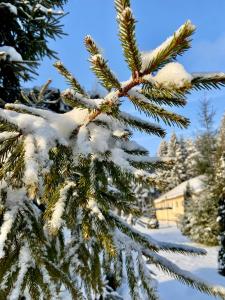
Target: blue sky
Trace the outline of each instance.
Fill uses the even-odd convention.
[[[131,0],[134,13],[138,21],[137,26],[137,38],[140,49],[145,51],[155,48],[176,30],[182,24],[189,19],[197,26],[197,30],[193,37],[192,49],[181,58],[179,60],[189,72],[198,71],[225,71],[225,0],[191,0],[187,1],[173,0]],[[64,29],[68,36],[50,42],[50,46],[58,52],[58,56],[88,90],[96,87],[97,80],[89,69],[88,54],[83,44],[83,39],[86,34],[91,34],[101,48],[104,49],[104,55],[109,61],[111,67],[121,80],[127,80],[130,76],[129,70],[124,62],[120,45],[117,36],[117,25],[115,19],[115,12],[113,4],[113,0],[69,0],[64,10],[70,13],[62,20],[65,25]],[[192,136],[196,134],[199,128],[198,119],[199,102],[205,97],[209,98],[216,111],[216,119],[215,126],[218,126],[220,120],[225,110],[225,88],[220,91],[199,92],[191,94],[188,98],[188,105],[184,108],[175,110],[190,118],[191,124],[188,129],[182,130],[175,128],[168,128],[167,139],[173,130],[184,136]],[[54,60],[44,59],[39,69],[39,77],[27,86],[40,85],[47,81],[49,78],[53,80],[53,86],[63,89],[66,85],[63,79],[52,66]],[[154,156],[161,139],[152,136],[148,136],[141,134],[135,134],[135,140],[147,147]],[[133,112],[133,108],[129,105],[125,106],[126,111]]]

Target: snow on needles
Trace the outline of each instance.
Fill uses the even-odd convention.
[[[0,4],[3,5],[9,8],[10,12],[15,15],[17,15],[17,10],[16,6],[12,5],[11,3],[7,3],[4,2]]]
[[[15,215],[17,211],[17,208],[15,207],[5,213],[4,216],[3,223],[1,227],[0,236],[0,260],[3,256],[4,258],[5,253],[4,248],[5,242],[7,238],[8,233],[11,231],[14,220]]]
[[[51,8],[48,8],[44,6],[41,4],[37,4],[35,8],[37,9],[35,10],[39,10],[43,13],[47,15],[49,14],[54,15],[63,15],[64,13],[64,11],[60,10],[55,10]]]
[[[0,142],[4,141],[8,139],[14,138],[20,135],[19,134],[18,132],[1,132],[0,135]]]
[[[0,59],[1,59],[5,60],[7,57],[8,56],[10,61],[23,61],[21,54],[17,52],[17,51],[14,47],[8,46],[4,46],[0,47]]]
[[[52,162],[49,156],[49,151],[60,145],[58,144],[71,148],[73,155],[73,163],[78,164],[80,156],[88,157],[90,154],[95,159],[101,160],[107,158],[101,153],[108,153],[107,160],[112,162],[125,172],[129,173],[137,178],[141,177],[143,179],[153,179],[153,175],[141,169],[134,168],[130,159],[135,160],[135,158],[130,156],[124,149],[136,150],[148,152],[137,144],[127,140],[126,136],[130,133],[119,121],[108,115],[103,113],[95,119],[101,123],[88,122],[89,110],[85,109],[75,108],[68,112],[63,114],[58,114],[47,110],[30,107],[20,104],[7,104],[5,109],[0,109],[0,117],[16,126],[20,136],[17,138],[23,143],[24,149],[24,156],[25,170],[23,178],[28,194],[31,199],[42,190],[43,186],[42,176],[49,172]],[[49,228],[54,232],[58,230],[62,223],[62,217],[65,206],[65,197],[66,190],[63,189],[58,201],[53,209],[52,218],[49,224]],[[88,206],[92,211],[101,215],[99,210],[93,201],[89,201]],[[2,137],[7,137],[6,133],[2,132]],[[123,117],[131,117],[124,113],[123,113]],[[9,136],[11,137],[12,133],[8,132]],[[146,155],[144,159],[149,160]]]
[[[60,196],[53,209],[52,217],[48,223],[51,232],[57,232],[61,226],[63,222],[63,221],[62,217],[65,209],[65,204],[68,194],[69,190],[74,187],[75,187],[75,184],[72,182],[70,182],[65,185],[65,186],[60,192]]]
[[[35,142],[34,137],[30,134],[29,134],[25,137],[24,141],[25,155],[25,168],[24,181],[26,185],[30,185],[34,184],[37,185],[38,183],[38,166],[37,155],[35,149]]]
[[[157,83],[167,87],[171,86],[175,86],[179,88],[184,86],[186,84],[191,82],[192,78],[192,77],[185,69],[180,63],[174,62],[173,63],[169,63],[164,66],[157,74],[154,78],[154,79]]]
[[[19,258],[19,266],[20,268],[17,279],[11,294],[9,298],[11,300],[16,300],[18,299],[20,295],[21,289],[23,283],[24,277],[32,261],[31,255],[28,244],[26,244],[21,248]]]
[[[6,207],[7,209],[4,215],[3,222],[1,226],[0,233],[0,259],[4,257],[5,255],[4,247],[7,239],[7,236],[11,230],[14,222],[16,220],[16,216],[22,203],[27,199],[26,196],[26,192],[24,188],[18,189],[16,190],[9,187],[7,187],[7,184],[3,179],[0,184],[0,190],[2,190],[6,189],[7,191]]]
[[[194,30],[195,28],[195,27],[191,22],[189,19],[185,24],[184,24],[175,32],[173,36],[168,37],[160,46],[151,51],[146,52],[142,52],[142,70],[140,71],[144,72],[149,66],[151,62],[152,61],[158,56],[160,52],[164,51],[171,43],[174,38],[175,37],[180,35],[180,34],[183,30],[185,26],[189,28],[190,30]]]

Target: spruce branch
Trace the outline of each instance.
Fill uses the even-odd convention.
[[[141,56],[139,52],[135,36],[135,24],[136,22],[133,16],[133,14],[130,8],[126,7],[122,12],[122,13],[118,15],[119,27],[119,35],[125,58],[127,63],[129,67],[132,72],[134,78],[139,76],[142,64],[141,60]]]
[[[116,0],[114,1],[116,10],[119,16],[128,6],[129,9],[130,5],[130,0]]]
[[[102,84],[107,90],[111,90],[113,88],[120,89],[120,84],[116,77],[115,76],[109,68],[107,64],[107,61],[103,58],[101,54],[97,54],[90,57],[91,67],[91,68],[95,74],[99,79]]]
[[[218,89],[221,87],[225,86],[225,73],[193,73],[192,76],[193,77],[192,82],[191,82],[194,89],[198,90],[205,89],[209,90],[213,88]]]
[[[73,108],[76,107],[78,107],[86,109],[97,109],[98,107],[97,103],[91,99],[87,98],[71,89],[67,89],[61,93],[62,98],[65,103]],[[100,100],[99,103],[101,103]]]
[[[151,101],[157,103],[155,104],[163,105],[176,106],[180,106],[182,107],[186,105],[186,100],[184,96],[185,91],[177,89],[172,89],[162,88],[158,89],[158,88],[152,85],[148,84],[144,84],[140,92],[142,94]]]
[[[14,124],[10,123],[8,120],[3,117],[0,117],[0,132],[20,132],[20,131],[19,127]]]
[[[138,285],[138,281],[139,279],[135,271],[136,271],[135,260],[133,257],[133,253],[132,251],[126,252],[125,263],[127,272],[129,288],[130,292],[132,296],[132,299],[136,300],[140,299],[140,297]]]
[[[93,39],[90,35],[87,35],[84,40],[86,48],[88,51],[92,56],[96,55],[101,54],[101,52]]]
[[[185,284],[197,289],[198,290],[211,296],[219,297],[221,299],[225,299],[225,289],[222,287],[218,287],[212,286],[196,277],[189,272],[185,271],[181,269],[176,265],[164,257],[163,257],[156,253],[150,252],[149,250],[143,249],[143,254],[149,259],[149,263],[156,265],[156,267],[160,269],[166,273],[169,274],[178,280]]]
[[[107,62],[103,57],[100,50],[99,49],[95,42],[89,34],[88,36],[86,36],[84,41],[87,49],[91,56],[89,61],[91,62],[91,68],[102,84],[107,90],[111,90],[113,88],[120,89],[121,87],[120,83],[116,77],[110,69]]]
[[[198,248],[190,246],[158,241],[154,239],[148,235],[142,233],[125,222],[121,217],[117,216],[114,212],[110,211],[109,216],[114,220],[115,224],[124,234],[128,235],[131,239],[135,240],[144,247],[154,252],[164,251],[167,252],[176,252],[180,254],[187,255],[206,255],[206,251],[203,249]]]
[[[151,123],[140,118],[136,117],[124,112],[120,112],[114,117],[117,119],[122,123],[127,126],[131,127],[142,132],[145,132],[149,134],[153,134],[158,136],[163,137],[165,136],[165,131],[159,126],[153,123]]]
[[[76,283],[67,276],[69,275],[66,274],[59,268],[53,263],[48,260],[49,259],[43,258],[43,263],[48,271],[52,278],[57,278],[57,277],[61,278],[61,279],[63,283],[68,289],[70,293],[74,299],[81,299],[81,294],[77,287],[76,288]]]
[[[138,269],[142,282],[143,287],[147,294],[149,300],[159,300],[159,297],[158,297],[156,288],[153,286],[152,288],[152,283],[153,279],[152,278],[151,273],[147,267],[144,260],[143,261],[143,257],[140,253],[139,255],[138,260]]]
[[[59,73],[63,76],[74,91],[85,96],[89,95],[85,92],[85,91],[81,86],[77,80],[66,68],[62,63],[62,62],[59,61],[54,63],[55,68],[57,69]]]
[[[195,26],[189,21],[188,21],[183,25],[175,32],[173,36],[169,38],[160,46],[155,50],[154,49],[154,54],[150,53],[150,61],[143,66],[142,69],[142,74],[149,74],[157,70],[162,67],[166,64],[176,59],[177,56],[182,54],[191,47],[190,43],[191,41],[190,37],[191,37],[195,30]]]
[[[37,103],[39,103],[43,101],[44,101],[44,95],[52,81],[53,80],[47,80],[47,82],[42,86],[39,94],[37,99]]]
[[[140,157],[140,159],[137,158],[138,153],[135,153],[135,155],[129,155],[128,158],[129,163],[136,168],[141,169],[147,169],[150,173],[155,172],[162,169],[165,170],[170,170],[174,163],[173,161],[164,161],[156,159],[155,160],[143,157]],[[126,151],[127,150],[124,150],[128,153],[130,153]]]
[[[176,125],[181,128],[187,128],[190,122],[187,118],[184,117],[169,111],[153,104],[149,103],[148,99],[146,98],[137,91],[135,91],[131,93],[128,93],[128,96],[134,105],[140,112],[144,112],[148,117],[153,117],[158,123],[160,119],[165,123],[165,124],[170,126],[172,125]]]

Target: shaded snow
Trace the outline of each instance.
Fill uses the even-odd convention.
[[[14,207],[12,210],[7,211],[4,215],[4,217],[0,232],[0,258],[4,257],[5,253],[4,248],[7,237],[7,236],[9,233],[11,231],[14,219],[17,210],[18,209]]]
[[[7,3],[4,2],[0,4],[3,5],[9,8],[10,12],[15,15],[17,15],[17,10],[16,6],[12,5],[11,3]]]
[[[7,54],[8,55],[11,62],[12,61],[23,61],[21,54],[18,53],[14,47],[8,46],[4,46],[0,47],[0,54],[2,59],[6,59]]]
[[[19,134],[18,132],[11,132],[3,131],[5,132],[1,132],[0,135],[0,142],[4,141],[5,140],[17,137]]]
[[[207,256],[198,256],[194,257],[192,256],[167,253],[160,253],[160,255],[164,256],[183,269],[192,272],[196,276],[212,284],[216,285],[220,285],[225,287],[225,278],[221,276],[217,273],[217,257],[218,247],[204,247],[207,251]],[[158,282],[158,292],[160,296],[160,300],[211,300],[216,298],[203,294],[173,279],[153,266],[151,266],[151,270],[156,274],[156,278]],[[137,225],[138,229],[143,232],[149,234],[154,238],[160,241],[165,241],[175,243],[181,243],[185,245],[189,245],[197,247],[202,247],[204,246],[198,244],[192,243],[185,237],[181,234],[179,230],[174,226],[168,227],[166,223],[165,226],[157,230],[150,230]]]
[[[60,10],[57,11],[51,8],[48,8],[44,6],[41,4],[37,4],[36,6],[36,10],[40,10],[43,13],[47,15],[49,14],[54,15],[63,15],[64,13],[64,11]]]

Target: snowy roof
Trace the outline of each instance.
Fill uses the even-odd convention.
[[[196,194],[204,190],[204,178],[206,178],[202,175],[188,180],[182,183],[176,187],[164,194],[159,197],[160,198],[155,199],[156,204],[157,203],[163,201],[167,199],[172,199],[183,195],[189,182],[190,187],[193,191]]]

